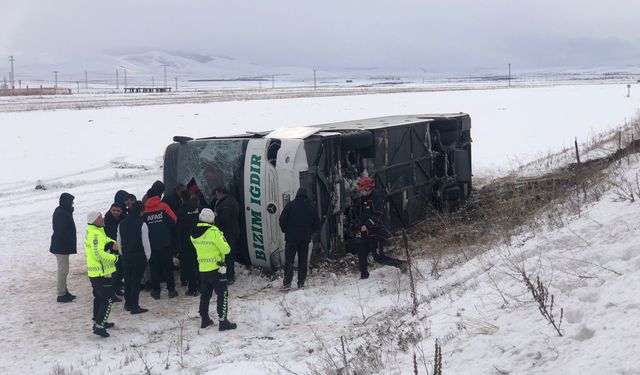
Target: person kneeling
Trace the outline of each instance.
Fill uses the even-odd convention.
[[[211,209],[205,208],[199,215],[199,222],[193,230],[190,238],[196,250],[201,286],[201,291],[199,311],[202,319],[201,328],[205,328],[214,323],[209,316],[209,304],[214,290],[217,296],[217,311],[219,319],[219,330],[222,331],[238,328],[236,324],[231,322],[227,319],[228,305],[228,294],[226,278],[225,255],[230,253],[230,248],[224,238],[222,233],[213,223],[215,219],[215,214]]]

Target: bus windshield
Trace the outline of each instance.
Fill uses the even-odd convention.
[[[195,141],[180,145],[177,161],[177,170],[173,172],[166,171],[176,176],[176,182],[186,185],[193,179],[197,183],[205,198],[210,203],[213,199],[213,190],[220,186],[224,186],[235,195],[242,192],[242,172],[244,161],[243,155],[247,140],[237,139],[213,139]]]

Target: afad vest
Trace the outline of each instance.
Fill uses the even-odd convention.
[[[117,258],[116,254],[112,254],[105,251],[105,246],[110,242],[114,242],[112,239],[108,237],[104,231],[104,228],[90,224],[87,228],[87,233],[85,239],[85,247],[88,272],[88,277],[97,277],[108,276],[116,271],[115,264]]]
[[[200,237],[196,238],[190,236],[191,242],[196,250],[199,269],[200,272],[206,272],[213,271],[219,268],[217,262],[223,262],[226,254],[230,254],[230,248],[225,240],[222,232],[215,226],[205,223],[198,223],[196,227],[209,227]]]

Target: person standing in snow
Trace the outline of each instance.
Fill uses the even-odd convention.
[[[359,180],[358,188],[362,196],[360,219],[361,232],[360,245],[358,251],[358,262],[361,279],[366,279],[369,277],[368,266],[368,254],[372,253],[375,261],[382,264],[393,266],[398,268],[403,272],[407,271],[405,263],[397,259],[385,255],[383,251],[383,242],[388,232],[384,224],[384,199],[381,192],[376,190],[373,178],[369,177],[364,177]]]
[[[173,273],[172,250],[176,233],[176,215],[167,204],[161,201],[158,191],[151,189],[146,193],[147,199],[144,205],[144,210],[143,217],[149,229],[149,236],[151,247],[151,257],[149,262],[151,275],[151,296],[155,299],[160,299],[160,279],[161,277],[166,281],[169,298],[177,297],[178,293],[175,288],[175,283]]]
[[[319,226],[319,221],[316,209],[311,202],[304,187],[300,187],[297,192],[294,200],[288,203],[284,208],[279,219],[279,224],[282,231],[285,235],[285,272],[282,290],[290,290],[293,276],[293,267],[294,259],[297,253],[298,259],[298,278],[297,282],[298,288],[303,288],[307,275],[307,268],[309,245],[312,236]]]
[[[186,294],[189,296],[198,296],[198,265],[196,251],[191,241],[190,237],[199,220],[199,213],[201,209],[199,193],[200,193],[198,186],[194,183],[187,191],[183,192],[183,204],[178,215],[178,229],[180,256],[180,265],[181,279],[187,284],[187,290]]]
[[[124,309],[135,315],[149,311],[139,306],[139,296],[141,280],[151,254],[151,249],[149,239],[149,233],[147,225],[141,218],[141,210],[143,207],[141,202],[135,202],[129,206],[129,215],[121,221],[118,227],[117,242],[121,250],[121,258],[123,258],[124,272],[124,298],[125,300]]]
[[[214,290],[217,296],[217,311],[219,319],[219,331],[231,330],[237,328],[236,324],[229,321],[227,317],[228,309],[228,292],[226,282],[225,257],[230,251],[229,246],[225,240],[222,232],[213,224],[215,220],[215,213],[210,209],[204,208],[199,215],[200,221],[194,229],[191,236],[191,240],[196,251],[201,283],[201,291],[199,311],[201,318],[201,328],[205,328],[214,323],[209,316],[209,304]]]
[[[94,299],[93,304],[93,333],[102,337],[110,337],[107,328],[112,328],[115,324],[107,322],[111,309],[114,293],[113,282],[110,276],[116,271],[115,264],[119,257],[117,254],[118,246],[112,239],[108,237],[104,231],[104,220],[100,212],[94,211],[87,214],[87,221],[88,225],[85,240],[85,250],[86,254],[88,275],[92,286]]]
[[[56,256],[57,264],[57,302],[63,303],[72,302],[76,297],[69,292],[67,286],[67,278],[69,270],[69,254],[77,254],[77,241],[76,228],[73,216],[74,209],[73,204],[74,196],[65,192],[60,195],[59,200],[59,205],[54,211],[52,219],[53,233],[51,237],[50,252]]]
[[[240,237],[240,226],[239,219],[240,211],[238,202],[225,187],[221,186],[214,189],[216,201],[214,210],[216,215],[215,221],[215,225],[223,232],[225,239],[230,247],[230,253],[225,256],[225,260],[227,271],[226,278],[228,286],[235,282],[235,257],[237,250]]]
[[[124,216],[125,207],[120,203],[114,202],[104,217],[104,230],[108,237],[115,241],[117,238],[117,232],[118,226]],[[122,289],[123,284],[124,272],[123,259],[120,257],[116,264],[116,271],[113,275],[114,289],[116,295],[121,296],[125,295]],[[115,297],[113,302],[121,302],[121,298]]]

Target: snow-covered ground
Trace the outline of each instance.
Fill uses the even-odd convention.
[[[597,85],[505,90],[399,94],[99,109],[0,113],[3,136],[0,142],[0,226],[3,240],[0,283],[6,302],[0,313],[0,373],[84,374],[145,373],[145,363],[156,373],[262,374],[267,373],[324,373],[342,366],[345,358],[353,370],[360,365],[394,374],[413,373],[413,353],[420,374],[432,366],[434,340],[441,342],[444,374],[640,374],[638,302],[640,278],[638,203],[615,201],[615,188],[581,209],[579,216],[566,213],[563,226],[542,226],[513,238],[510,247],[499,246],[461,265],[441,270],[439,279],[431,276],[432,260],[419,258],[417,266],[424,277],[418,281],[419,309],[413,317],[407,277],[388,267],[375,267],[369,280],[359,281],[355,268],[351,274],[312,273],[307,288],[282,295],[276,290],[282,278],[271,281],[241,266],[238,282],[230,287],[230,319],[240,325],[236,331],[221,333],[214,329],[200,330],[196,298],[181,295],[176,299],[154,301],[144,292],[140,303],[151,312],[133,317],[116,304],[110,319],[117,324],[108,340],[91,335],[90,311],[92,299],[81,242],[78,255],[72,256],[68,289],[79,297],[73,304],[55,303],[55,258],[48,253],[51,215],[63,190],[75,194],[75,219],[80,243],[84,235],[86,212],[108,207],[119,188],[141,196],[155,179],[161,178],[161,154],[173,135],[209,136],[393,114],[463,111],[472,114],[474,174],[479,177],[506,172],[517,163],[571,145],[575,136],[585,141],[598,132],[623,124],[637,112],[638,98],[625,98],[626,87]],[[559,337],[534,305],[514,266],[522,266],[545,282],[555,298],[556,314],[564,307],[563,337]],[[627,181],[635,181],[640,164],[636,159],[624,164]],[[34,190],[37,180],[42,180],[49,190]]]

